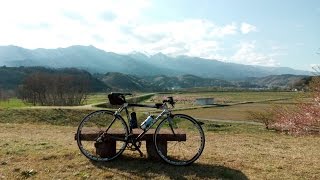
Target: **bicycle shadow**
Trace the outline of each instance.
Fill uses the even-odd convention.
[[[164,175],[170,177],[170,179],[186,179],[191,177],[193,180],[194,178],[201,179],[227,179],[248,180],[248,178],[245,174],[238,170],[226,167],[219,165],[212,165],[208,164],[194,163],[188,166],[182,167],[173,166],[165,163],[159,160],[158,162],[149,160],[144,158],[134,158],[126,156],[122,156],[117,159],[113,161],[104,163],[100,162],[91,161],[92,164],[98,168],[106,170],[110,169],[116,169],[130,174],[134,174],[140,176],[139,178],[145,178],[147,179],[159,177],[159,175]],[[125,178],[130,179],[130,176]]]

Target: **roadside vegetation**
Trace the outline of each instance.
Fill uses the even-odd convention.
[[[267,111],[261,112],[251,112],[252,119],[257,119],[265,124],[266,129],[270,129],[278,131],[296,135],[309,134],[320,134],[320,76],[316,76],[312,78],[309,86],[310,90],[309,97],[308,101],[304,101],[303,99],[299,99],[298,103],[294,105],[288,106],[279,105],[275,105]]]

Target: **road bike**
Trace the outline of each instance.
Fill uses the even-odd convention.
[[[96,161],[110,161],[120,156],[126,148],[137,151],[143,156],[141,149],[141,142],[146,135],[148,131],[154,131],[152,138],[155,150],[161,159],[172,165],[182,166],[191,164],[199,158],[203,151],[205,144],[205,135],[201,126],[204,124],[187,115],[183,114],[174,114],[170,111],[174,108],[175,102],[172,97],[169,97],[161,103],[157,103],[153,105],[128,103],[125,98],[126,95],[132,95],[129,93],[110,93],[108,97],[110,104],[120,106],[116,111],[104,110],[98,110],[91,113],[84,118],[79,124],[76,135],[77,144],[82,154],[91,160]],[[128,108],[131,107],[140,107],[162,109],[161,113],[157,115],[149,115],[146,120],[141,123],[140,127],[138,127],[136,114],[133,110],[130,114]],[[121,114],[126,113],[128,124],[121,115]],[[138,128],[141,133],[134,135],[134,131]]]

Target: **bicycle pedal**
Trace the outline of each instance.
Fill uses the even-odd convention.
[[[143,157],[143,154],[140,149],[137,149],[140,155],[140,157]]]
[[[140,147],[139,147],[135,144],[133,144],[133,145],[138,152],[139,152],[141,158],[142,156],[143,158],[143,154],[141,150],[140,151]]]

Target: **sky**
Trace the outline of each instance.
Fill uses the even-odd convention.
[[[67,47],[74,45],[92,45],[106,51],[124,54],[135,52],[141,52],[151,55],[159,52],[172,56],[185,55],[243,64],[282,67],[289,67],[302,70],[312,70],[313,66],[320,65],[320,0],[314,0],[183,0],[53,0],[0,0],[0,46],[15,45],[30,49]]]

